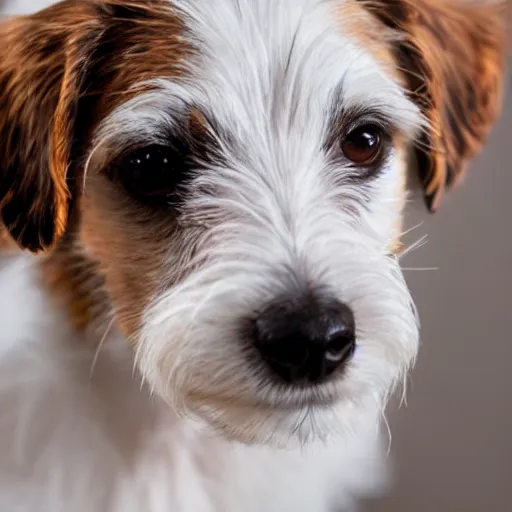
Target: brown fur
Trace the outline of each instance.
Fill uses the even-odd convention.
[[[140,323],[140,317],[148,303],[156,292],[167,283],[162,283],[162,275],[168,272],[166,256],[173,243],[173,235],[176,225],[166,212],[161,215],[132,203],[118,187],[109,182],[106,178],[98,176],[96,180],[90,180],[87,194],[83,197],[82,214],[78,237],[97,263],[97,270],[104,280],[104,284],[109,293],[112,308],[115,313],[117,324],[128,338],[136,331]]]
[[[180,24],[164,0],[138,1],[94,1],[68,0],[33,15],[9,20],[0,26],[0,175],[0,211],[5,225],[20,245],[35,251],[51,246],[62,236],[66,228],[74,181],[80,162],[76,160],[89,140],[91,127],[135,91],[128,91],[133,84],[160,76],[177,75],[185,45],[179,40]]]
[[[84,3],[68,2],[61,6],[27,18],[13,19],[0,27],[0,141],[0,205],[3,222],[20,245],[36,250],[52,244],[64,231],[67,219],[69,198],[67,179],[74,114],[80,88],[81,75],[85,68],[84,58],[102,29],[90,6]]]
[[[8,252],[19,250],[19,249],[13,240],[6,228],[4,228],[0,223],[0,255],[4,254]]]
[[[396,32],[384,24],[368,10],[362,2],[356,1],[350,2],[342,2],[339,7],[338,12],[339,25],[345,35],[360,45],[365,51],[369,52],[386,72],[395,78],[400,85],[404,85],[403,75],[397,67],[394,52],[394,44],[396,40]]]
[[[112,311],[112,301],[121,326],[128,335],[135,327],[135,320],[157,284],[151,277],[152,269],[165,244],[162,225],[157,233],[151,223],[134,222],[133,227],[126,219],[134,215],[122,207],[125,217],[121,220],[119,210],[109,211],[109,204],[117,204],[109,194],[109,184],[100,175],[90,179],[92,196],[95,181],[101,182],[99,196],[105,196],[103,206],[88,197],[81,197],[78,185],[83,166],[83,156],[87,151],[95,125],[121,103],[141,91],[133,85],[159,76],[179,77],[183,58],[187,50],[180,37],[182,26],[166,0],[98,1],[67,0],[37,14],[9,20],[0,26],[0,153],[0,210],[5,226],[0,229],[0,250],[13,249],[13,243],[7,241],[6,231],[23,247],[35,251],[51,247],[56,248],[41,260],[42,277],[57,304],[67,309],[75,328],[82,329],[97,320],[107,320]],[[83,253],[83,240],[88,248],[88,254]],[[84,219],[79,213],[84,202]],[[109,223],[103,222],[110,214]]]
[[[67,312],[67,316],[74,327],[78,330],[84,330],[96,324],[99,328],[103,325],[111,311],[109,299],[104,284],[104,279],[98,271],[98,264],[83,254],[79,247],[74,244],[72,240],[66,240],[58,246],[56,250],[41,259],[42,281],[50,292],[50,297],[58,308]]]
[[[496,119],[501,107],[506,47],[506,0],[452,0],[360,0],[384,25],[393,30],[400,36],[394,46],[395,55],[399,66],[404,74],[410,95],[418,104],[431,125],[416,150],[420,173],[425,187],[425,197],[430,210],[435,211],[440,203],[446,188],[458,182],[463,175],[470,159],[482,148],[492,124]]]

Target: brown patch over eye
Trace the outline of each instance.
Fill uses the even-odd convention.
[[[383,135],[381,129],[375,125],[367,124],[356,128],[347,133],[343,138],[341,142],[341,149],[345,157],[356,165],[369,165],[374,163],[378,160],[382,153],[383,141]]]
[[[381,22],[382,30],[374,29],[381,41],[388,40],[396,62],[395,68],[402,73],[403,85],[428,122],[428,128],[422,134],[414,151],[423,185],[427,206],[432,212],[436,211],[446,191],[458,183],[465,174],[470,161],[482,149],[491,128],[501,111],[504,83],[508,32],[506,15],[511,12],[509,0],[461,0],[457,1],[435,0],[359,0],[359,4]],[[363,34],[372,33],[372,29],[367,29]],[[376,47],[383,46],[377,41]]]

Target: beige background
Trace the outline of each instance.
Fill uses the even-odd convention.
[[[405,271],[422,319],[422,348],[409,388],[407,408],[389,410],[389,415],[393,436],[391,452],[396,464],[395,487],[389,498],[367,509],[374,512],[512,512],[512,336],[512,73],[509,73],[508,96],[504,113],[483,155],[475,162],[462,187],[451,193],[438,214],[429,217],[418,197],[411,206],[408,216],[409,227],[424,222],[409,237],[410,242],[428,233],[428,244],[404,258],[403,267],[437,267],[438,271]]]

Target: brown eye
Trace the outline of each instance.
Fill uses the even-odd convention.
[[[166,205],[186,178],[188,169],[188,152],[183,144],[175,142],[170,146],[150,145],[133,151],[114,163],[109,172],[110,177],[121,184],[130,195],[147,204],[154,205]]]
[[[383,139],[382,131],[376,125],[365,125],[354,129],[345,136],[341,143],[341,148],[346,158],[358,165],[369,165],[376,161],[381,152]]]

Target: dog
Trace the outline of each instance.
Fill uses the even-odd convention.
[[[354,510],[362,498],[378,493],[388,481],[380,429],[387,398],[404,382],[417,354],[419,333],[416,311],[399,267],[408,175],[417,168],[429,210],[436,211],[446,191],[460,180],[473,156],[479,152],[500,110],[505,62],[505,1],[452,2],[437,0],[66,0],[61,2],[15,1],[5,4],[0,29],[0,204],[3,254],[0,275],[0,510],[12,512],[266,512]]]

